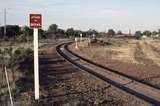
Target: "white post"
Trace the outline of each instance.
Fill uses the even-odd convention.
[[[93,36],[93,39],[95,39],[95,34],[91,35]]]
[[[75,38],[75,48],[78,49],[78,38]]]
[[[82,42],[82,34],[80,34],[80,42]]]
[[[38,100],[39,98],[39,65],[38,52],[38,28],[34,28],[34,36],[33,34],[34,38],[33,36],[34,40],[34,82],[35,96],[35,100]]]
[[[7,70],[5,66],[5,74],[7,82],[9,94],[11,103],[11,106],[13,106],[13,101],[12,97],[11,90],[8,77]]]
[[[91,43],[91,38],[88,38],[88,47]]]

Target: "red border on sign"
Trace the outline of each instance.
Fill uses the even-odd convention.
[[[33,28],[31,29],[36,28],[41,29],[42,27],[42,15],[40,14],[29,14],[29,22],[30,28]]]

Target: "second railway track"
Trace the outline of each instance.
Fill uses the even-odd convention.
[[[149,84],[144,83],[136,79],[124,74],[118,72],[114,70],[108,68],[92,61],[84,58],[76,54],[69,50],[67,46],[72,43],[70,42],[68,43],[64,43],[57,46],[56,49],[59,55],[60,55],[72,64],[77,67],[87,72],[104,81],[108,83],[109,83],[117,88],[126,92],[136,97],[141,100],[145,101],[145,102],[150,104],[153,105],[159,106],[160,104],[160,90],[157,88]],[[88,65],[84,65],[83,61],[84,62],[88,63],[86,64],[90,64],[93,66],[101,69],[103,71],[98,71],[92,67]]]

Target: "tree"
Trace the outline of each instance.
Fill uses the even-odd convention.
[[[122,35],[123,34],[122,31],[119,30],[117,33],[117,35]]]
[[[81,33],[82,35],[82,31],[78,30],[74,30],[74,33],[75,37],[79,37],[80,35]]]
[[[21,31],[20,35],[16,37],[16,40],[19,42],[25,42],[33,40],[33,29],[32,29],[27,26],[23,26],[21,29]]]
[[[54,24],[51,24],[48,29],[48,32],[52,32],[56,33],[58,29],[58,25]]]
[[[142,35],[142,32],[140,31],[136,31],[135,34],[136,39],[140,39]]]
[[[143,32],[143,35],[150,36],[151,36],[151,32],[147,30]]]
[[[115,35],[115,31],[113,29],[109,29],[107,34],[111,36],[114,36]]]
[[[86,33],[86,35],[92,36],[93,34],[97,35],[98,33],[99,32],[94,29],[90,29],[84,33]]]
[[[57,32],[59,34],[65,34],[65,31],[62,29],[58,29]]]
[[[154,36],[158,34],[158,32],[157,31],[153,31],[152,34],[153,36],[154,34]]]
[[[67,38],[68,37],[76,35],[75,34],[75,32],[73,28],[68,28],[66,31]]]
[[[22,33],[26,36],[32,36],[33,34],[33,29],[31,29],[27,26],[24,26],[22,29]]]
[[[29,27],[28,26],[24,26],[23,28],[22,26],[22,33],[25,35],[29,35]]]
[[[39,29],[38,34],[39,32],[39,37],[41,38],[45,38],[44,34],[44,30],[43,29]]]

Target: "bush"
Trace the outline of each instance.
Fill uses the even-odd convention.
[[[16,81],[16,85],[18,88],[20,93],[21,93],[33,88],[33,68],[32,64],[28,64],[31,63],[32,63],[33,59],[33,50],[29,48],[25,49],[27,48],[19,48],[16,50],[15,51],[13,55],[14,58],[13,61],[15,65],[13,66],[17,66],[18,65],[20,70],[22,74],[21,78],[20,79]],[[25,65],[29,65],[31,67],[25,67]]]
[[[16,40],[19,42],[23,42],[32,41],[33,40],[33,36],[25,35],[20,35],[16,37]]]
[[[13,62],[16,64],[20,64],[26,62],[30,62],[34,59],[32,58],[33,54],[33,50],[29,48],[25,49],[26,48],[19,48],[16,50],[15,51],[13,55]]]

